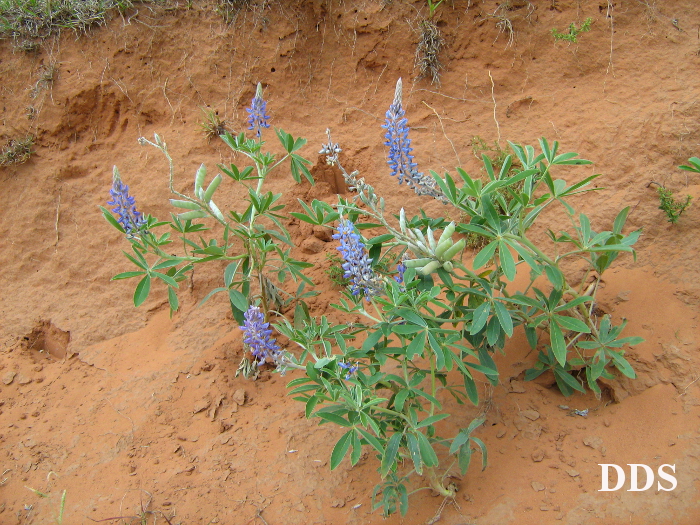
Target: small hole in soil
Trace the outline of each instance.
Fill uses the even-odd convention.
[[[271,72],[275,72],[276,70],[273,66],[271,69]]]
[[[25,347],[32,352],[34,358],[47,358],[64,359],[67,355],[67,348],[70,341],[70,332],[64,331],[57,327],[50,321],[40,321],[31,332],[31,333],[24,337]]]

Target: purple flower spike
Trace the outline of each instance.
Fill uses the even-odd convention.
[[[412,173],[416,172],[417,165],[413,160],[411,141],[408,136],[409,130],[407,118],[405,118],[405,111],[402,107],[402,80],[398,79],[394,100],[386,114],[386,123],[382,127],[387,130],[385,137],[386,140],[385,145],[389,147],[388,159],[388,163],[392,170],[391,176],[398,176],[399,184],[403,183],[404,179],[408,179],[409,187],[411,182]]]
[[[271,358],[276,362],[282,353],[274,338],[271,337],[272,331],[269,327],[269,323],[265,322],[263,314],[259,307],[251,305],[244,315],[245,322],[241,329],[245,332],[243,341],[246,344],[257,361],[258,366],[264,364],[267,357]]]
[[[410,188],[414,190],[417,195],[428,195],[446,203],[445,197],[433,178],[417,171],[417,165],[413,160],[411,141],[408,136],[409,132],[408,120],[405,116],[405,111],[402,106],[402,81],[400,77],[397,82],[394,99],[386,114],[386,122],[382,127],[387,130],[385,134],[385,145],[389,147],[388,159],[387,161],[392,171],[391,176],[398,175],[399,185],[405,180]]]
[[[372,297],[380,294],[383,290],[382,281],[374,272],[371,266],[372,259],[370,259],[364,245],[361,241],[359,235],[355,232],[354,225],[350,220],[341,219],[337,234],[332,235],[334,239],[339,239],[341,244],[337,249],[340,251],[345,261],[341,266],[345,270],[344,277],[351,280],[350,289],[351,293],[356,296],[363,292],[368,303]]]
[[[248,120],[249,130],[255,130],[258,138],[260,138],[262,128],[269,128],[270,124],[266,121],[270,120],[270,116],[266,114],[266,102],[262,97],[262,87],[261,83],[258,83],[255,96],[252,100],[251,107],[245,109],[249,114]]]
[[[111,200],[107,201],[107,205],[116,206],[111,210],[118,215],[118,221],[124,229],[129,238],[148,232],[144,228],[147,222],[142,213],[137,211],[135,205],[135,198],[129,195],[129,187],[122,182],[118,171],[115,165],[113,172],[113,184],[110,190]]]

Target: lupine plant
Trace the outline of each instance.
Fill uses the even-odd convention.
[[[297,301],[316,293],[303,290],[311,281],[301,272],[311,264],[291,258],[292,240],[283,222],[281,195],[262,190],[269,174],[288,160],[295,182],[301,182],[302,176],[313,183],[307,160],[296,153],[307,141],[293,137],[280,129],[274,130],[286,153],[280,158],[263,150],[262,132],[270,126],[261,85],[259,83],[249,109],[248,129],[253,131],[254,138],[248,138],[244,133],[234,136],[225,131],[220,137],[231,149],[247,158],[251,165],[241,168],[234,164],[218,166],[223,174],[243,187],[245,208],[224,213],[212,199],[224,177],[219,173],[205,185],[208,173],[204,164],[196,171],[193,195],[182,194],[174,189],[174,162],[163,139],[156,134],[154,141],[139,139],[140,144],[156,147],[166,156],[170,167],[170,190],[176,198],[169,202],[182,213],[172,214],[170,221],[158,221],[137,211],[134,199],[115,166],[110,205],[118,218],[102,207],[105,218],[131,241],[132,253],[124,252],[127,259],[137,266],[137,270],[121,273],[112,279],[140,278],[134,294],[134,306],[140,306],[148,296],[154,278],[164,282],[167,288],[171,313],[179,308],[178,290],[181,283],[194,272],[195,265],[216,260],[229,262],[224,270],[223,285],[211,291],[202,302],[221,291],[228,294],[233,315],[240,325],[249,327],[252,333],[246,342],[259,365],[267,357],[277,358],[276,350],[269,339],[267,324],[270,314],[291,301]],[[210,228],[203,223],[194,223],[198,219],[207,219],[221,230],[221,238],[206,240],[200,235]],[[279,285],[289,276],[300,282],[295,294],[286,293]],[[171,237],[173,233],[179,236],[181,251],[176,256]],[[155,233],[160,227],[167,230],[161,234]]]
[[[331,468],[336,468],[349,452],[351,464],[358,463],[363,445],[376,451],[382,481],[374,491],[374,506],[387,513],[407,511],[409,495],[417,490],[409,481],[413,474],[426,477],[428,486],[442,496],[453,498],[457,487],[444,482],[452,467],[441,467],[441,459],[451,455],[463,476],[469,467],[473,449],[481,452],[483,468],[487,461],[486,446],[476,434],[485,417],[458,419],[461,429],[453,436],[443,436],[446,396],[479,405],[481,381],[497,385],[499,374],[492,354],[503,351],[516,330],[523,330],[539,357],[527,374],[528,380],[550,369],[565,396],[588,387],[600,397],[599,377],[612,378],[612,367],[632,378],[635,374],[625,357],[623,347],[641,342],[639,337],[620,337],[624,324],[615,326],[609,316],[598,316],[595,304],[600,277],[621,252],[630,252],[641,232],[622,233],[629,209],[622,210],[609,231],[594,232],[586,214],[577,214],[567,200],[585,191],[597,174],[572,184],[554,175],[563,167],[591,164],[574,153],[559,153],[559,144],[540,139],[540,154],[532,147],[509,144],[521,167],[512,171],[513,159],[508,155],[498,173],[484,154],[485,182],[458,168],[457,175],[422,174],[414,162],[400,79],[384,125],[390,172],[420,195],[439,200],[470,220],[465,225],[424,215],[408,218],[403,208],[393,217],[385,213],[385,202],[357,172],[349,173],[341,165],[331,136],[321,150],[329,163],[339,167],[356,198],[340,199],[336,207],[315,200],[301,218],[314,225],[330,225],[340,213],[337,235],[347,277],[352,279],[348,291],[335,306],[340,311],[364,317],[363,322],[333,327],[325,317],[309,321],[300,329],[283,319],[277,329],[303,349],[296,363],[306,363],[306,376],[291,380],[292,396],[306,404],[306,414],[345,429],[331,453]],[[570,232],[549,232],[550,248],[539,247],[527,236],[530,228],[548,208],[560,203],[571,220]],[[561,263],[572,258],[583,259],[589,265],[589,277],[570,284]],[[465,252],[464,234],[481,234],[489,241],[473,258]],[[394,279],[373,270],[387,261],[398,266]],[[517,272],[530,276],[523,288],[514,285]],[[376,228],[383,232],[366,240],[359,232]]]
[[[105,217],[131,240],[134,253],[125,255],[141,269],[115,278],[141,276],[134,302],[142,302],[139,288],[155,274],[173,290],[195,263],[218,259],[231,260],[224,274],[224,287],[212,291],[227,291],[255,365],[272,360],[281,374],[291,369],[305,372],[289,382],[290,395],[305,404],[306,416],[340,426],[344,431],[331,452],[330,467],[335,470],[348,455],[353,466],[361,459],[363,446],[375,451],[381,480],[373,494],[374,508],[406,514],[410,494],[428,487],[448,499],[455,496],[457,485],[445,482],[456,467],[466,476],[474,451],[480,451],[483,469],[487,463],[487,448],[477,434],[485,419],[482,409],[474,419],[456,415],[448,427],[446,405],[450,396],[458,403],[480,404],[482,383],[498,384],[499,374],[493,353],[505,351],[516,330],[524,331],[529,345],[539,353],[526,379],[550,370],[564,395],[589,388],[600,397],[599,378],[612,378],[614,369],[629,377],[636,376],[625,356],[624,346],[642,342],[639,337],[620,337],[625,323],[617,325],[595,307],[600,278],[622,252],[632,253],[640,232],[622,233],[629,209],[621,210],[610,230],[594,232],[588,217],[572,208],[570,198],[587,191],[596,174],[572,184],[558,175],[567,167],[591,164],[574,153],[559,153],[559,144],[540,139],[538,148],[509,143],[516,160],[509,154],[498,171],[484,154],[485,181],[458,168],[457,175],[420,172],[414,160],[400,79],[384,125],[390,174],[425,198],[436,199],[466,221],[456,222],[421,214],[410,217],[402,207],[396,215],[387,212],[385,200],[356,172],[348,173],[339,161],[340,145],[333,142],[329,129],[320,153],[341,172],[354,198],[340,198],[335,206],[318,200],[299,203],[303,211],[289,214],[312,225],[332,228],[348,286],[332,307],[361,321],[334,325],[326,316],[313,317],[301,306],[304,263],[292,260],[275,242],[291,243],[274,204],[280,196],[260,192],[266,174],[281,163],[261,152],[260,134],[268,121],[260,90],[251,106],[250,125],[259,139],[224,136],[224,142],[253,160],[254,166],[240,171],[234,165],[221,171],[242,184],[258,180],[257,188],[248,187],[248,210],[223,216],[211,199],[218,181],[203,189],[204,175],[198,172],[194,197],[183,196],[172,189],[172,162],[160,137],[154,143],[171,161],[171,189],[179,198],[172,205],[190,210],[164,224],[150,217],[125,227],[104,208]],[[302,279],[293,319],[272,309],[265,290],[269,268]],[[548,231],[548,243],[536,244],[529,235],[530,228],[554,205],[561,205],[571,221],[567,231]],[[211,217],[224,227],[224,243],[193,241],[184,234],[205,228],[192,220]],[[183,237],[185,255],[174,257],[161,251],[169,233],[157,238],[151,231],[168,224]],[[294,173],[308,173],[294,152],[303,142],[277,130]],[[584,260],[589,274],[573,283],[562,267],[570,259]],[[475,255],[467,252],[464,235],[477,234],[488,240]],[[288,339],[293,348],[281,348],[273,336],[273,328]],[[136,222],[135,204],[128,194],[122,200]],[[145,262],[146,253],[157,258],[151,267]],[[258,293],[251,293],[251,281],[258,282]],[[424,485],[414,480],[416,476],[426,478]],[[255,220],[265,216],[264,226]]]

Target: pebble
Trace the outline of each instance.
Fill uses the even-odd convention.
[[[533,452],[531,456],[531,457],[534,462],[542,462],[545,456],[545,452],[539,449],[534,451]]]
[[[246,399],[246,394],[245,390],[241,389],[237,389],[233,394],[232,398],[234,402],[238,405],[242,405],[245,403]]]
[[[546,487],[541,483],[536,481],[532,481],[531,484],[532,488],[537,492],[544,491]]]
[[[532,421],[534,421],[540,418],[540,413],[534,410],[525,410],[521,412],[522,416]]]
[[[566,471],[568,475],[572,477],[576,477],[580,475],[580,473],[574,469],[571,469]]]
[[[9,385],[13,382],[16,375],[16,372],[12,371],[10,371],[3,375],[3,376],[2,380],[5,385]]]

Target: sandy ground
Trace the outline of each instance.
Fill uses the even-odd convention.
[[[428,12],[423,2],[329,1],[258,4],[226,26],[208,2],[193,2],[192,9],[151,10],[143,6],[82,37],[67,32],[35,53],[17,52],[9,41],[0,42],[1,139],[5,141],[31,131],[37,137],[35,153],[27,164],[0,168],[0,473],[0,523],[54,523],[65,490],[64,524],[105,522],[141,523],[136,516],[148,512],[148,522],[194,524],[392,523],[503,524],[699,524],[700,424],[698,209],[693,205],[675,226],[666,222],[650,180],[698,199],[700,179],[676,168],[700,152],[700,5],[694,0],[590,2],[573,0],[516,2],[505,12],[494,1],[456,1],[437,10],[445,45],[441,86],[415,80],[414,59],[418,14]],[[609,382],[603,401],[579,393],[567,399],[545,383],[522,382],[523,372],[535,362],[521,334],[513,338],[500,362],[500,385],[492,390],[487,422],[477,433],[489,447],[489,467],[482,473],[476,464],[460,479],[456,503],[447,505],[426,490],[413,497],[408,517],[386,519],[371,511],[371,492],[377,479],[375,458],[368,452],[354,469],[347,462],[331,473],[327,462],[340,430],[305,420],[303,406],[285,396],[287,378],[266,372],[255,382],[233,377],[243,352],[241,336],[222,296],[197,307],[208,291],[222,283],[222,265],[197,270],[192,288],[181,291],[182,310],[170,320],[164,290],[156,286],[142,308],[132,308],[133,282],[109,282],[112,275],[132,269],[120,253],[129,244],[107,225],[97,209],[107,201],[113,164],[118,166],[143,212],[168,217],[167,163],[157,151],[137,144],[139,136],[162,135],[176,162],[176,187],[189,192],[196,167],[233,161],[226,145],[201,133],[202,107],[216,109],[234,131],[241,131],[257,81],[263,83],[274,125],[310,140],[302,154],[311,159],[319,185],[293,185],[288,174],[279,171],[269,183],[293,212],[298,198],[334,201],[341,188],[316,154],[329,126],[342,146],[349,169],[358,169],[388,202],[388,208],[441,213],[441,205],[423,201],[388,175],[380,126],[398,76],[402,78],[417,160],[423,169],[480,171],[471,148],[472,137],[532,144],[543,135],[596,164],[567,172],[572,178],[600,172],[600,190],[575,200],[598,229],[607,228],[621,207],[630,206],[629,229],[643,228],[637,259],[622,257],[605,279],[599,304],[616,319],[628,318],[627,334],[646,339],[628,354],[639,378]],[[676,490],[601,492],[601,463],[676,465]],[[339,294],[324,272],[335,243],[315,243],[295,255],[316,265],[310,272],[321,294],[311,301],[312,314],[337,316],[329,306]],[[550,30],[592,18],[592,29],[575,44],[554,43]],[[55,62],[59,74],[51,86],[35,88],[43,67]],[[240,207],[240,194],[223,184],[218,197],[226,208]],[[470,421],[478,409],[451,406],[455,426]],[[291,220],[289,227],[299,246],[312,236],[312,231]],[[503,22],[492,13],[508,15],[515,40],[509,45]],[[544,216],[545,227],[557,227],[558,215]],[[572,415],[571,409],[589,409],[587,417]],[[49,495],[41,499],[28,486]]]

